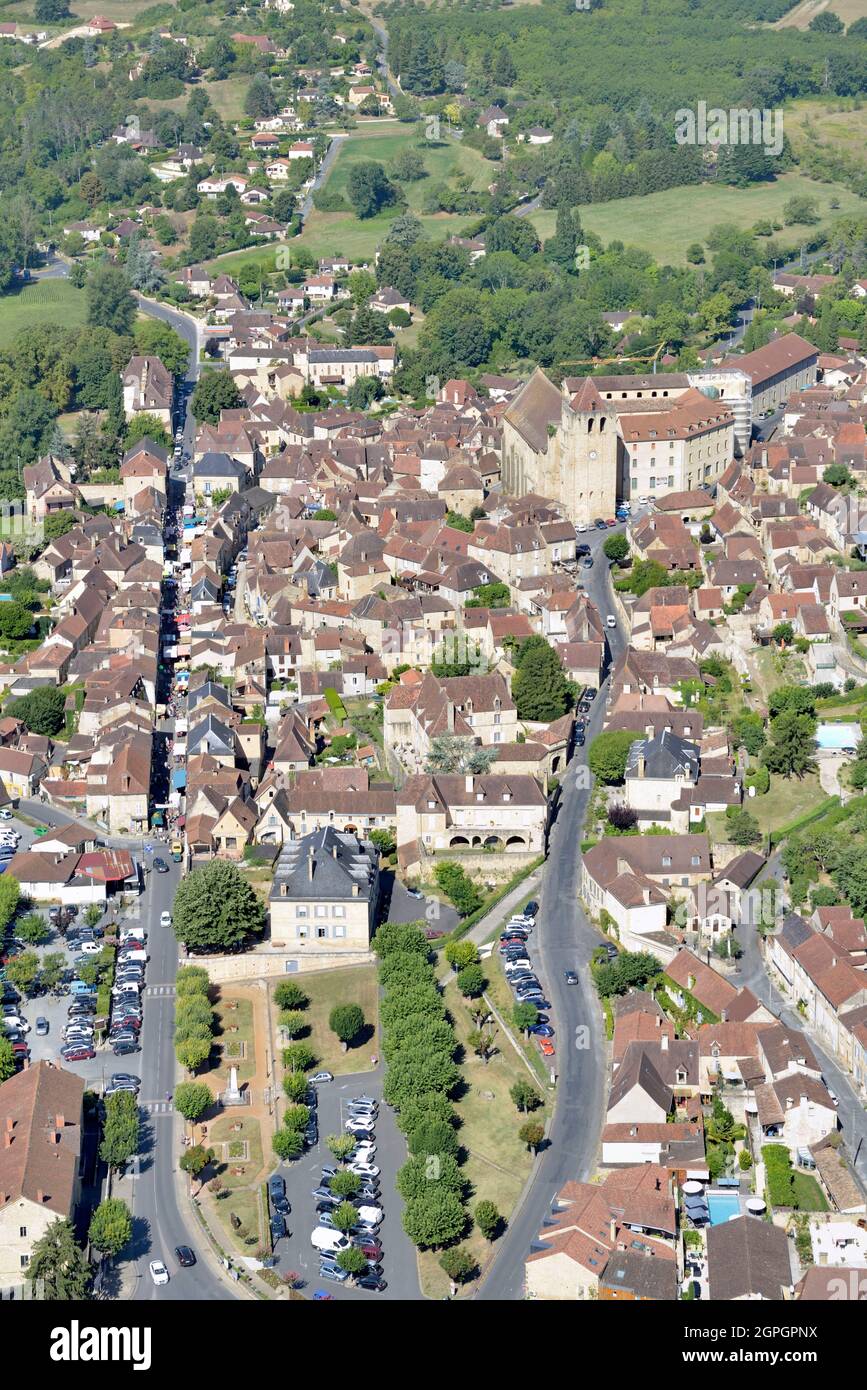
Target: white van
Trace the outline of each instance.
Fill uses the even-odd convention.
[[[321,1251],[337,1252],[348,1248],[349,1244],[348,1238],[337,1231],[324,1227],[318,1227],[311,1233],[311,1245]]]
[[[128,961],[146,963],[148,959],[146,950],[139,948],[123,948],[118,957],[119,963]]]

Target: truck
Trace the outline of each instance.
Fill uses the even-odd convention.
[[[171,853],[173,861],[177,863],[181,863],[183,856],[183,845],[181,841],[173,841],[171,848]]]

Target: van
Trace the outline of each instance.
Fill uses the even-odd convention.
[[[348,1238],[337,1231],[322,1227],[316,1227],[311,1235],[311,1245],[318,1250],[335,1253],[348,1248],[349,1244]]]
[[[145,949],[132,947],[123,949],[118,958],[119,962],[121,961],[125,963],[130,961],[144,963],[148,960],[148,956]]]
[[[147,938],[146,930],[142,927],[137,927],[133,928],[124,928],[120,933],[119,939],[122,947],[127,942],[144,942]]]
[[[76,979],[71,982],[70,989],[71,993],[76,996],[96,997],[97,991],[95,987],[88,984],[82,980]]]

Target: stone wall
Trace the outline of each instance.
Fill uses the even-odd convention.
[[[375,959],[371,951],[318,951],[315,955],[286,951],[255,951],[240,955],[181,957],[178,964],[200,966],[206,969],[213,983],[239,983],[252,980],[290,978],[295,974],[337,968],[370,964]],[[287,970],[287,962],[294,962],[294,969]]]

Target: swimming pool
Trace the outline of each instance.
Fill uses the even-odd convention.
[[[815,737],[817,745],[820,749],[831,750],[838,750],[851,746],[857,746],[861,737],[861,730],[857,724],[845,723],[825,723],[818,726]]]
[[[709,1211],[711,1225],[723,1224],[733,1217],[740,1216],[740,1202],[737,1194],[726,1192],[711,1192],[706,1193],[706,1198]]]

